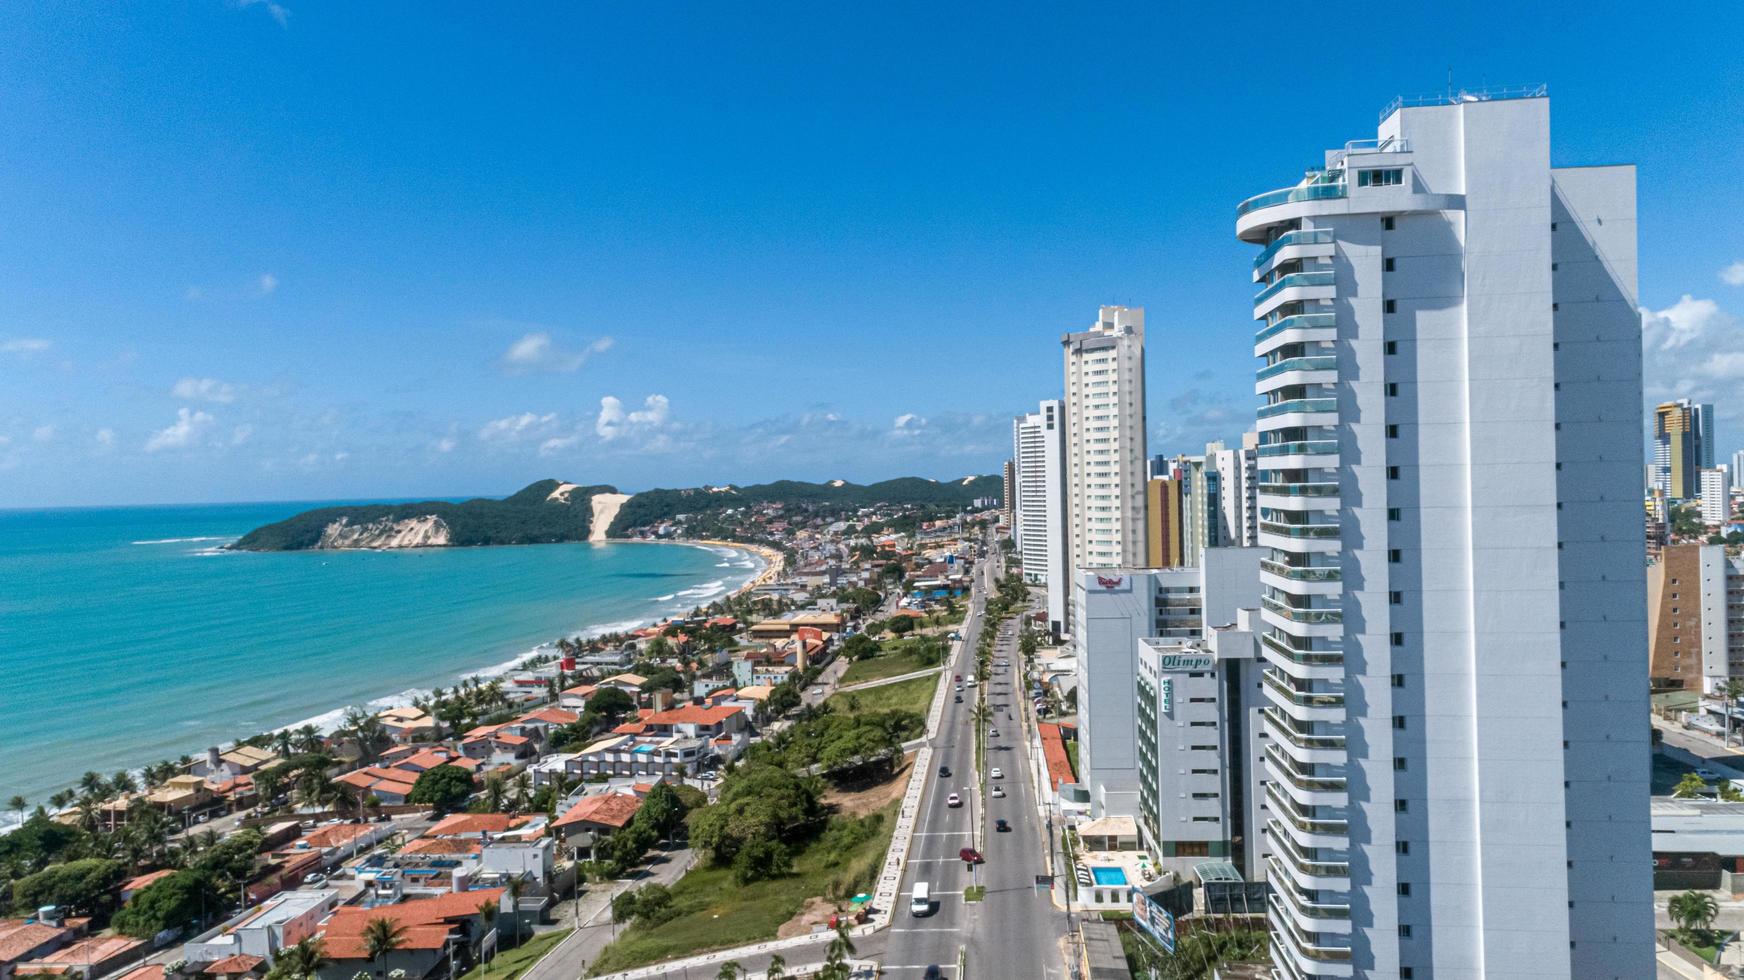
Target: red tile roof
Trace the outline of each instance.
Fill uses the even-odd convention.
[[[372,828],[370,824],[352,824],[342,823],[328,826],[311,832],[301,839],[311,847],[326,848],[344,845],[371,832]]]
[[[545,708],[522,716],[517,720],[521,722],[542,721],[550,724],[563,725],[571,724],[579,720],[579,714],[555,707],[547,707]]]
[[[144,964],[120,976],[115,980],[165,980],[165,964]]]
[[[456,813],[443,819],[426,831],[425,837],[448,837],[486,833],[500,833],[527,824],[533,817],[526,815],[513,816],[502,813]]]
[[[136,891],[175,873],[173,869],[162,869],[135,877],[123,882],[120,887],[120,891]]]
[[[634,794],[606,793],[584,798],[551,825],[558,828],[584,822],[608,826],[621,829],[627,825],[641,807],[644,800]]]
[[[486,903],[500,903],[504,889],[496,888],[445,894],[437,897],[368,908],[345,906],[338,908],[323,926],[326,954],[333,960],[357,960],[369,958],[365,933],[371,920],[386,918],[405,928],[403,949],[442,949],[452,931],[454,923],[478,915],[479,907]]]
[[[1064,746],[1059,725],[1051,723],[1041,722],[1038,727],[1050,783],[1056,791],[1062,783],[1075,783],[1069,757]]]
[[[0,920],[0,963],[10,963],[58,937],[68,935],[68,930],[39,923],[28,923],[21,920]]]
[[[247,954],[236,954],[206,966],[202,972],[218,975],[235,975],[248,973],[256,969],[263,964],[264,960],[260,957]]]
[[[705,707],[692,705],[688,705],[652,714],[645,719],[649,725],[665,725],[688,724],[711,725],[718,724],[735,715],[742,714],[745,709],[740,705],[722,705]]]
[[[461,855],[478,853],[481,849],[479,841],[456,838],[433,838],[425,837],[416,839],[404,845],[398,853],[402,855],[420,854],[425,855]]]

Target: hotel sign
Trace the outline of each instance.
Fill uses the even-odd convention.
[[[1165,714],[1172,714],[1172,679],[1162,678],[1159,682],[1159,707],[1161,712]]]
[[[1157,656],[1158,670],[1177,672],[1207,670],[1213,668],[1216,659],[1210,654],[1166,654]]]

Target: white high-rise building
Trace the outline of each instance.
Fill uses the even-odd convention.
[[[1262,567],[1267,821],[1272,956],[1280,977],[1636,978],[1654,975],[1648,807],[1647,655],[1640,483],[1643,421],[1634,167],[1551,167],[1549,101],[1542,89],[1396,102],[1383,112],[1378,137],[1345,143],[1298,183],[1240,204],[1237,237],[1263,247],[1253,262],[1259,396],[1259,546],[1271,550]]]
[[[1071,567],[1080,568],[1143,566],[1145,559],[1145,420],[1144,313],[1142,308],[1103,306],[1098,320],[1086,331],[1064,335],[1066,445]]]
[[[1254,547],[1257,541],[1257,432],[1243,434],[1241,448],[1225,449],[1219,442],[1207,446],[1207,468],[1214,468],[1217,475],[1217,547]]]
[[[1041,401],[1037,411],[1013,419],[1017,490],[1014,517],[1015,542],[1023,561],[1024,581],[1047,587],[1050,630],[1058,637],[1063,632],[1070,590],[1065,495],[1065,427],[1063,403],[1058,399]]]
[[[1725,466],[1710,468],[1702,468],[1699,473],[1700,495],[1700,504],[1703,522],[1709,525],[1716,525],[1726,522],[1730,517],[1730,480]]]
[[[1744,450],[1734,451],[1731,462],[1730,473],[1731,485],[1733,489],[1744,490]]]

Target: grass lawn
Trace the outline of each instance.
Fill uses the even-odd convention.
[[[541,934],[526,940],[522,945],[496,956],[489,964],[475,968],[461,975],[461,980],[513,980],[570,934],[571,930],[567,928]]]
[[[838,692],[825,701],[835,712],[849,716],[877,711],[894,710],[911,711],[925,716],[929,710],[941,673],[856,691]]]
[[[842,685],[849,685],[896,676],[937,667],[937,662],[926,662],[908,650],[902,649],[853,662],[840,680]]]
[[[1079,771],[1078,752],[1078,743],[1076,739],[1064,741],[1064,747],[1067,754],[1070,765],[1074,775],[1076,777]]]
[[[897,799],[881,811],[884,818],[880,831],[846,852],[831,852],[814,845],[797,855],[792,876],[740,886],[733,879],[730,869],[698,865],[671,887],[677,916],[651,929],[631,926],[603,951],[588,975],[614,972],[677,957],[776,938],[778,928],[799,913],[806,899],[835,890],[844,894],[871,889],[887,851],[901,802]]]

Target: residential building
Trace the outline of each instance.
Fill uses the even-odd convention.
[[[1725,523],[1731,518],[1730,483],[1726,466],[1702,468],[1699,472],[1700,503],[1703,522],[1710,526],[1717,526]]]
[[[350,980],[357,972],[388,974],[400,969],[409,980],[445,974],[452,962],[475,962],[487,939],[494,939],[495,928],[481,909],[494,905],[498,924],[518,911],[506,888],[457,890],[441,896],[374,906],[341,906],[321,926],[324,950],[329,962],[318,969],[317,980]],[[403,928],[400,945],[390,952],[371,958],[365,934],[371,922],[385,917]]]
[[[1744,490],[1744,450],[1738,450],[1733,454],[1729,470],[1732,490]]]
[[[1017,473],[1018,464],[1015,458],[1006,460],[1002,466],[1002,497],[1001,506],[1004,522],[1016,531]]]
[[[1384,111],[1377,138],[1348,142],[1295,185],[1249,198],[1237,208],[1236,236],[1261,248],[1253,263],[1258,395],[1259,544],[1272,552],[1262,566],[1268,783],[1270,861],[1272,957],[1280,977],[1636,978],[1654,975],[1649,845],[1646,610],[1639,480],[1642,387],[1633,166],[1551,167],[1549,103],[1541,89],[1395,102]]]
[[[1744,559],[1726,556],[1724,545],[1680,544],[1664,547],[1658,561],[1648,567],[1646,575],[1650,649],[1650,679],[1654,690],[1704,690],[1711,694],[1723,689],[1726,679],[1744,677]]]
[[[271,965],[282,950],[314,934],[320,922],[333,912],[345,897],[344,893],[331,888],[281,892],[184,945],[181,956],[190,964],[211,964],[236,956],[254,956]]]
[[[1695,499],[1700,495],[1699,470],[1714,467],[1714,407],[1709,404],[1693,403],[1686,398],[1659,404],[1655,409],[1653,426],[1655,487],[1664,490],[1674,501]]]
[[[1147,539],[1144,565],[1155,568],[1177,568],[1188,566],[1188,505],[1184,480],[1167,476],[1149,478],[1146,483]]]
[[[1214,503],[1216,511],[1215,546],[1254,547],[1257,542],[1257,460],[1258,432],[1243,433],[1241,447],[1227,450],[1220,442],[1207,445],[1206,460],[1207,471],[1215,470],[1218,491]]]
[[[1144,504],[1145,430],[1144,309],[1104,305],[1097,321],[1086,331],[1064,335],[1067,500],[1070,535],[1070,567],[1076,569],[1137,567],[1145,560]]]
[[[1051,630],[1059,637],[1065,627],[1067,599],[1069,595],[1068,568],[1070,544],[1066,519],[1066,434],[1064,402],[1057,400],[1041,401],[1037,411],[1014,419],[1014,441],[1018,456],[1017,478],[1016,540],[1023,563],[1024,581],[1048,587],[1048,616]]]

